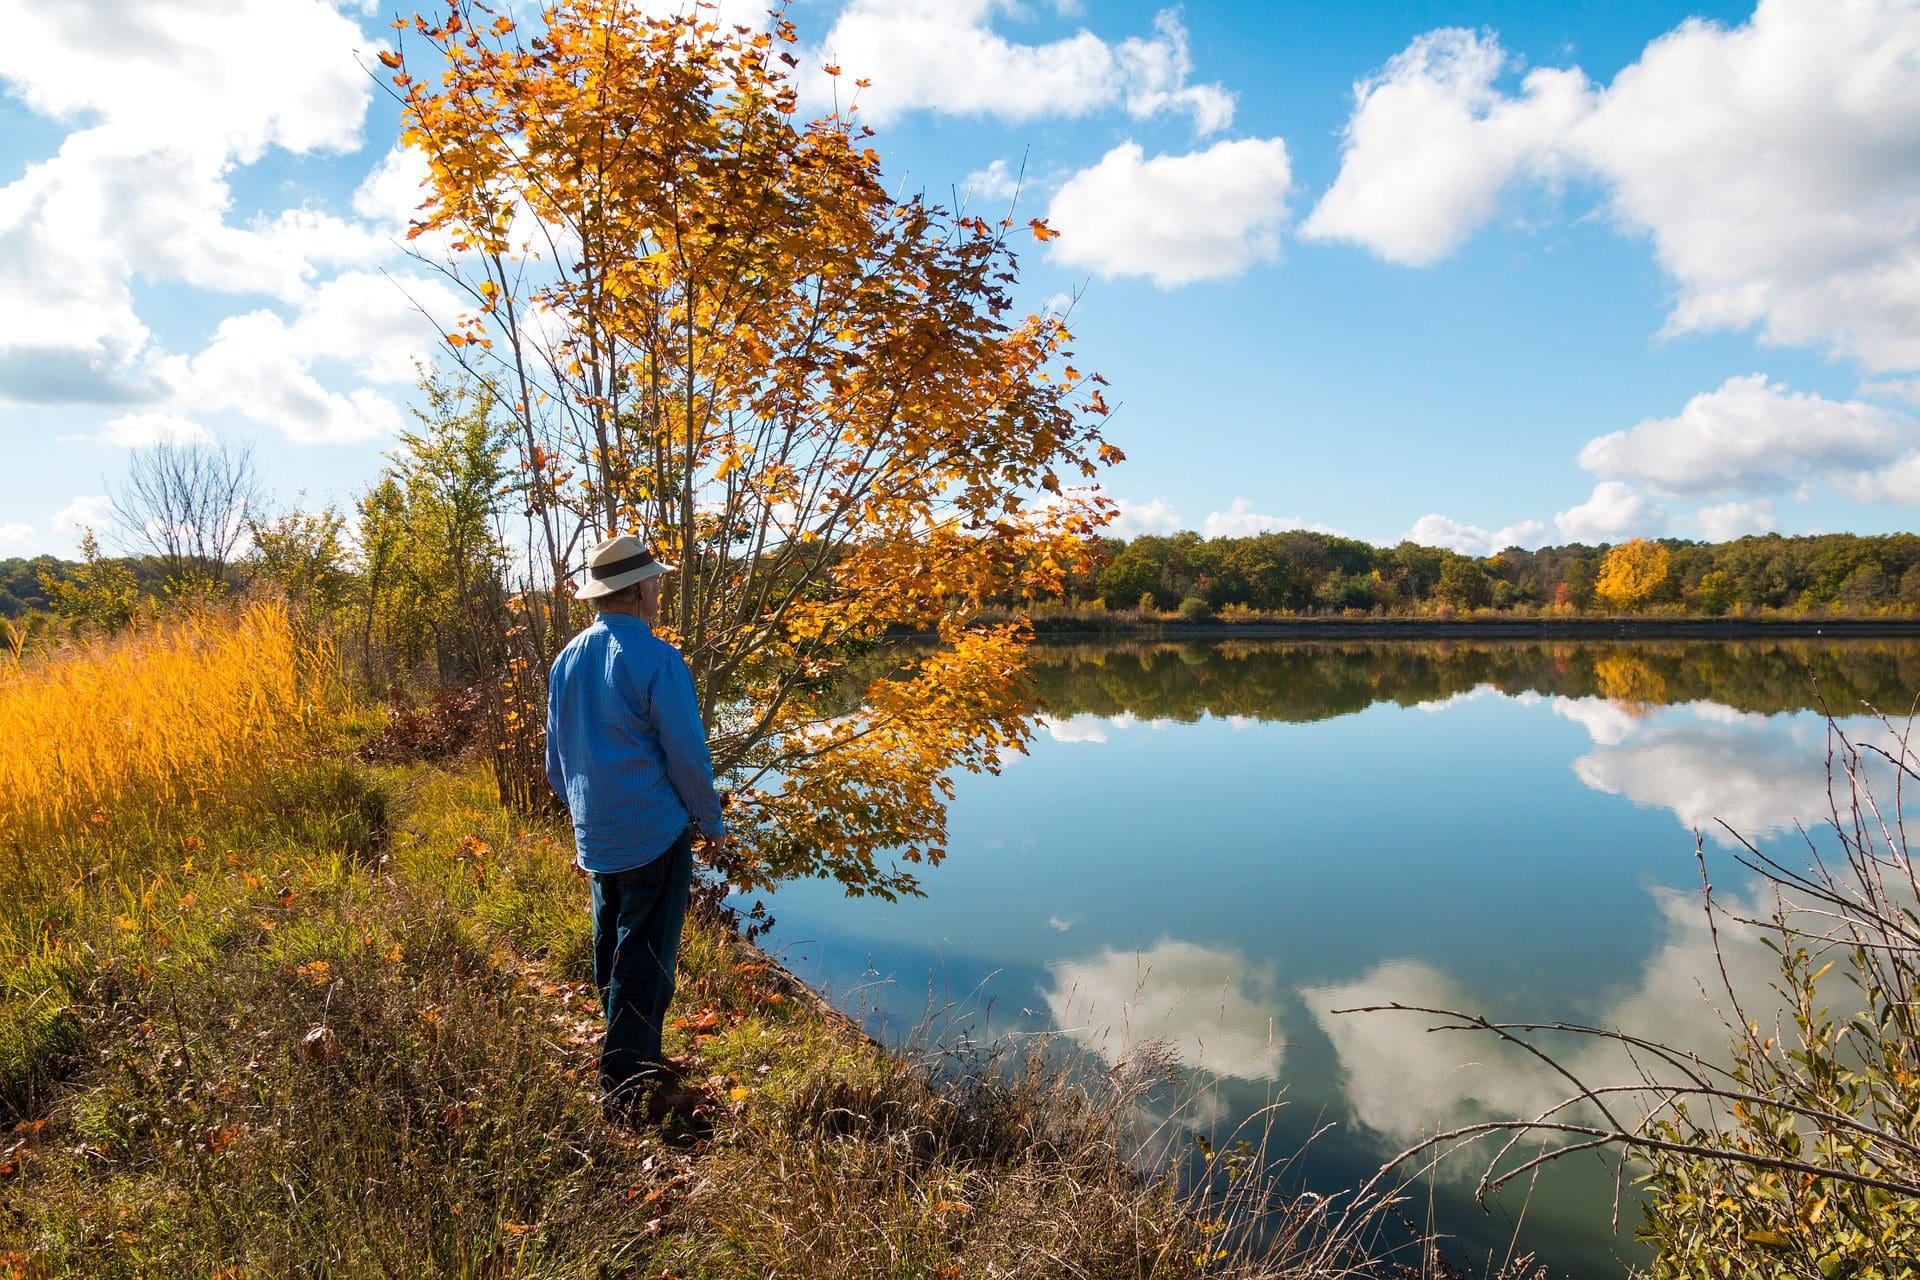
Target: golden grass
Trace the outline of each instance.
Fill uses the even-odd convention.
[[[307,737],[325,689],[313,677],[323,669],[325,654],[304,651],[287,610],[277,603],[261,602],[233,611],[208,608],[117,639],[96,641],[29,663],[15,651],[0,670],[0,829],[24,838],[91,819],[108,807],[135,801],[164,807],[195,806],[232,774],[282,759]]]

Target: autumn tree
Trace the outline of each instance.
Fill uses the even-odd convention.
[[[245,566],[253,582],[269,585],[286,595],[311,622],[323,622],[342,612],[347,606],[355,584],[348,547],[346,521],[340,510],[330,505],[317,511],[297,511],[248,519],[250,550]]]
[[[524,712],[537,714],[538,676],[575,623],[560,585],[591,543],[611,531],[636,532],[675,565],[659,628],[684,651],[699,689],[741,861],[727,873],[744,886],[809,872],[835,875],[854,892],[911,891],[912,873],[880,862],[889,849],[907,863],[941,857],[951,769],[990,770],[1029,735],[1023,628],[976,622],[985,598],[1048,596],[1080,570],[1109,505],[1081,483],[1120,455],[1099,436],[1108,411],[1095,378],[1074,369],[1061,317],[1015,310],[1016,236],[1052,237],[1044,222],[992,221],[889,190],[852,101],[810,124],[799,113],[793,24],[721,28],[706,11],[656,18],[632,0],[565,0],[547,11],[536,35],[478,0],[454,0],[434,17],[414,17],[399,51],[383,55],[403,104],[404,138],[431,166],[413,236],[471,303],[465,315],[443,318],[452,358],[493,394],[509,427],[517,502],[530,548],[521,632]],[[935,630],[943,643],[871,681],[851,712],[826,693],[845,675],[847,655],[902,627]]]
[[[1443,602],[1458,608],[1479,608],[1489,604],[1491,597],[1491,585],[1484,571],[1473,560],[1460,556],[1451,556],[1443,563],[1435,591],[1436,597]]]
[[[54,612],[73,624],[111,634],[130,626],[139,611],[141,596],[134,573],[124,560],[103,558],[93,529],[84,529],[81,540],[82,562],[65,574],[42,571],[38,580]]]
[[[1612,548],[1603,559],[1595,588],[1596,598],[1614,610],[1629,611],[1646,604],[1667,582],[1670,566],[1670,551],[1662,544],[1642,539],[1635,539]]]

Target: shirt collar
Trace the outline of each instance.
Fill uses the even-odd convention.
[[[597,612],[596,617],[596,624],[615,629],[637,627],[650,635],[652,630],[647,622],[636,615],[614,612]]]

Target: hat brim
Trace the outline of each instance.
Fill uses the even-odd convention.
[[[592,600],[623,590],[647,579],[673,571],[675,566],[659,561],[654,562],[604,580],[590,578],[576,590],[575,599]]]

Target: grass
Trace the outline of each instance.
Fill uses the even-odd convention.
[[[1140,1106],[1166,1080],[1164,1062],[1104,1073],[1064,1070],[1052,1053],[888,1055],[818,1008],[720,919],[697,912],[687,931],[669,1049],[691,1054],[718,1099],[712,1136],[608,1128],[593,1099],[597,1017],[588,977],[587,897],[562,828],[502,810],[480,766],[364,765],[349,750],[372,726],[341,702],[322,653],[303,652],[280,613],[214,615],[6,673],[0,704],[39,716],[32,742],[10,734],[2,767],[36,789],[14,793],[0,884],[0,1277],[836,1277],[1332,1275],[1355,1261],[1310,1210],[1272,1213],[1245,1157],[1220,1162],[1193,1192],[1139,1150],[1173,1133]],[[151,744],[114,764],[115,735]]]

